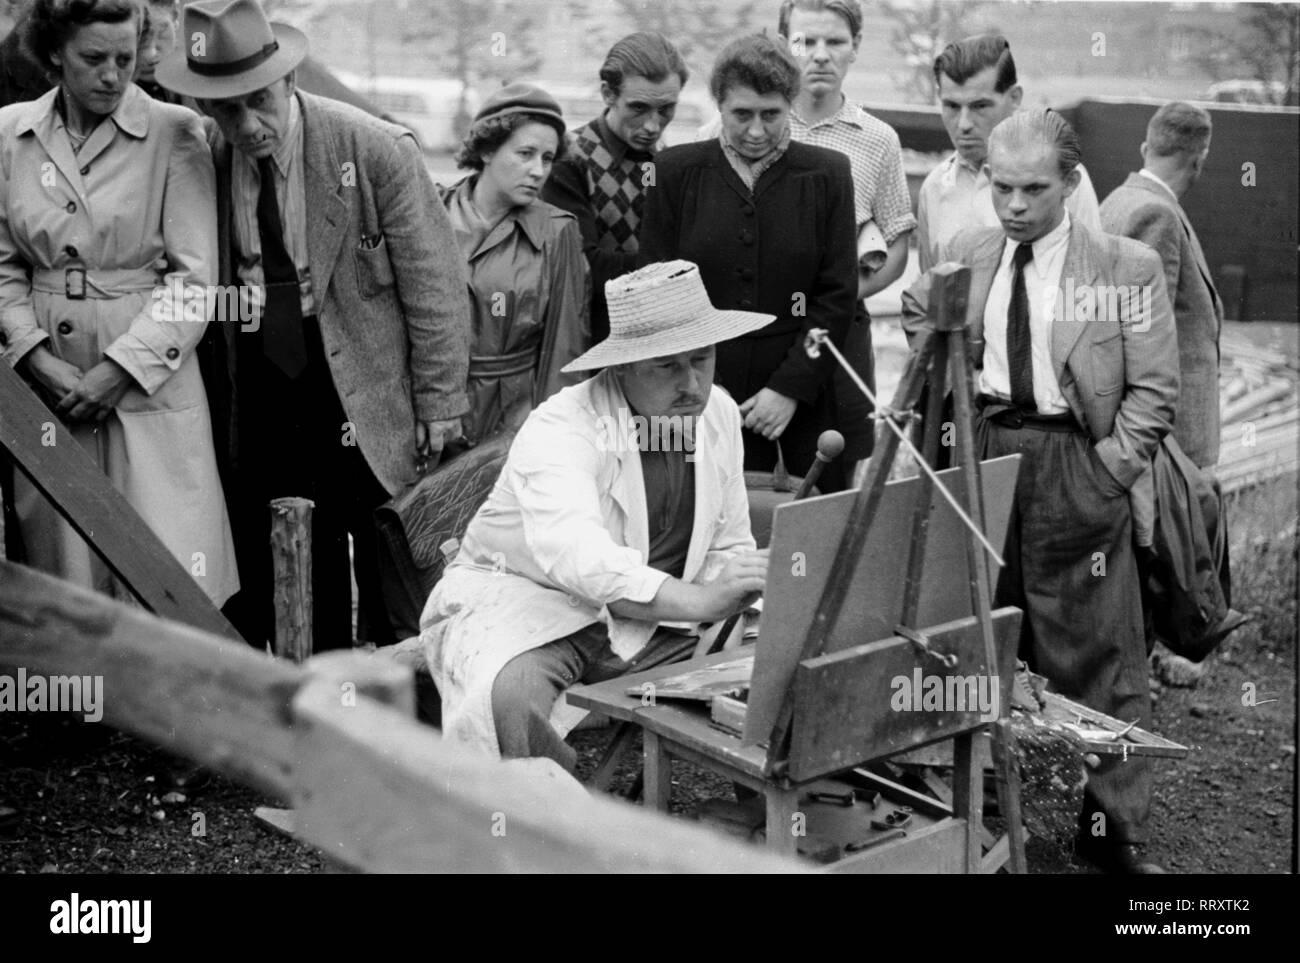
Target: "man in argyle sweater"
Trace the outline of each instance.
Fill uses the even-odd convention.
[[[598,342],[610,334],[604,282],[635,269],[644,188],[653,182],[653,162],[663,131],[673,118],[688,71],[677,50],[659,33],[635,33],[621,39],[612,47],[599,73],[606,112],[568,135],[567,152],[554,166],[542,194],[544,200],[576,216],[592,276],[591,335]]]

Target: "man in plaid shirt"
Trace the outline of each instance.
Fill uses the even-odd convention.
[[[857,372],[874,391],[874,363],[869,316],[862,300],[887,287],[902,275],[908,259],[908,236],[916,226],[902,163],[901,146],[895,130],[848,101],[841,88],[861,42],[862,13],[858,0],[784,0],[780,9],[778,29],[802,69],[801,88],[791,109],[791,133],[795,140],[840,151],[849,157],[855,190],[855,218],[859,240],[858,308],[845,343],[845,353]],[[852,477],[852,463],[871,454],[873,438],[870,404],[839,368],[834,375],[838,424],[847,441],[843,456],[847,477]]]
[[[592,274],[591,335],[596,343],[609,335],[609,323],[604,291],[605,282],[635,269],[644,188],[653,182],[653,159],[660,147],[663,131],[673,119],[681,90],[690,74],[676,49],[660,34],[642,32],[624,37],[611,48],[599,73],[606,112],[569,134],[566,154],[555,163],[542,195],[543,200],[576,215]]]

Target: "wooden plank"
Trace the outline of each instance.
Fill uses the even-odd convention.
[[[948,818],[903,837],[850,856],[829,866],[824,872],[843,874],[887,873],[894,874],[953,874],[962,872],[962,843],[965,836],[965,820]]]
[[[748,686],[753,666],[753,655],[742,655],[733,659],[704,666],[694,666],[691,662],[678,664],[679,672],[648,683],[644,681],[632,682],[625,681],[624,693],[639,698],[651,695],[656,699],[675,699],[710,703],[717,696],[739,696]]]
[[[724,696],[719,696],[714,698],[710,704],[710,720],[716,726],[737,737],[742,735],[747,707],[745,703],[737,699]]]
[[[765,806],[765,833],[767,850],[774,854],[791,858],[797,857],[798,838],[795,834],[797,817],[802,816],[802,831],[807,833],[807,814],[798,811],[799,791],[769,784],[763,791]]]
[[[354,708],[340,708],[333,685],[318,679],[305,685],[292,704],[298,734],[295,803],[298,833],[344,866],[373,872],[800,872],[799,865],[717,836],[708,830],[602,796],[591,796],[549,760],[493,761],[447,741],[400,713],[363,698]]]
[[[179,623],[165,621],[143,611],[10,562],[0,562],[0,668],[11,672],[23,667],[28,674],[102,676],[103,721],[284,800],[290,795],[289,773],[294,757],[289,707],[302,670],[259,653],[242,642],[236,643]]]
[[[1190,753],[1189,748],[1136,726],[1128,732],[1125,738],[1115,742],[1080,739],[1068,730],[1060,731],[1063,736],[1074,739],[1085,751],[1108,755],[1139,755],[1184,758]],[[1044,694],[1045,704],[1041,717],[1049,723],[1077,722],[1081,717],[1084,723],[1114,732],[1127,728],[1128,723],[1048,690]]]
[[[764,609],[749,700],[745,742],[766,740],[776,719],[783,693],[793,679],[804,640],[810,631],[822,588],[829,577],[839,537],[848,519],[856,492],[846,492],[779,506],[775,513]],[[844,615],[828,639],[826,653],[891,638],[901,616],[904,591],[906,547],[911,536],[912,507],[917,478],[886,484],[862,557],[851,583]],[[968,593],[953,588],[967,585],[967,565],[963,525],[946,501],[936,492],[931,499],[931,516],[916,623],[918,629],[973,615]],[[982,477],[987,517],[987,536],[995,546],[1003,544],[1020,456],[1009,456],[984,463]],[[951,491],[960,491],[960,469],[950,469],[938,475]]]
[[[986,664],[984,640],[973,616],[926,630],[933,652],[956,655],[958,663],[948,670],[937,659],[922,655],[910,641],[895,637],[800,662],[795,677],[795,714],[789,761],[791,779],[800,782],[962,732],[994,719],[1010,697],[1011,671],[1019,636],[1020,610],[1005,607],[992,620],[1002,666],[991,669]],[[992,716],[982,713],[977,702],[958,712],[957,703],[929,707],[921,695],[931,684],[942,688],[945,696],[958,694],[963,701],[983,688]],[[900,691],[895,682],[900,678],[912,692],[905,709],[895,709]],[[975,691],[957,684],[964,678],[974,683]]]
[[[664,740],[657,734],[647,731],[643,735],[644,761],[644,800],[647,808],[666,813],[670,810],[672,764]]]
[[[983,770],[973,764],[973,734],[964,732],[953,740],[954,754],[953,808],[955,815],[977,826],[983,827]],[[981,839],[978,832],[968,832],[964,834],[963,859],[964,872],[973,874],[978,872],[982,857]]]
[[[115,487],[61,422],[24,383],[9,364],[0,364],[0,443],[21,470],[98,555],[118,579],[129,587],[145,607],[156,614],[233,639],[241,638],[191,576]],[[45,444],[51,436],[55,444]]]
[[[642,683],[656,684],[660,681],[700,668],[737,659],[736,651],[725,651],[679,663],[662,665],[592,685],[577,685],[565,691],[565,698],[569,704],[603,713],[615,719],[633,721],[638,712],[645,707],[645,699],[653,694],[653,688],[641,690]],[[630,686],[639,690],[636,696],[626,694],[624,690]]]

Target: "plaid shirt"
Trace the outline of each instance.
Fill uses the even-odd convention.
[[[600,248],[633,255],[638,249],[637,236],[641,214],[644,204],[644,185],[645,167],[653,158],[653,154],[632,149],[610,131],[603,115],[569,134],[569,148],[575,157],[582,159],[590,206],[595,215]]]

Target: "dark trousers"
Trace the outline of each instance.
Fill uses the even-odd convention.
[[[565,689],[579,682],[591,684],[602,682],[636,670],[638,665],[653,657],[661,647],[681,643],[682,634],[672,629],[660,629],[630,663],[612,653],[605,624],[597,622],[563,638],[523,653],[508,662],[494,681],[492,692],[492,712],[501,756],[505,758],[550,757],[572,774],[576,765],[576,752],[549,722],[551,711]]]
[[[225,609],[230,620],[251,644],[261,649],[274,635],[273,585],[269,500],[295,495],[313,500],[312,526],[313,651],[348,648],[353,646],[351,577],[353,565],[358,588],[358,638],[381,645],[395,642],[380,586],[374,510],[389,497],[365,461],[339,399],[326,361],[315,317],[303,320],[308,362],[303,373],[291,380],[261,354],[260,339],[240,333],[237,363],[239,413],[237,459],[229,495],[233,531],[242,589]],[[354,559],[349,559],[348,534],[353,537]]]
[[[1022,457],[1005,549],[1006,564],[998,578],[994,605],[1022,608],[1021,657],[1059,693],[1124,721],[1148,725],[1150,710],[1145,643],[1137,562],[1131,540],[1131,516],[1127,495],[1096,456],[1091,439],[1078,428],[1059,430],[998,424],[983,411],[978,419],[978,444],[984,460],[1019,453]],[[1126,761],[1111,756],[1090,774],[1083,819],[1086,832],[1098,825],[1109,842],[1144,842],[1151,792],[1151,768],[1145,757],[1129,756]],[[1105,821],[1093,821],[1092,810],[1104,814]]]

